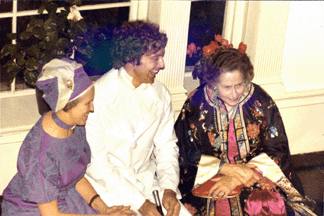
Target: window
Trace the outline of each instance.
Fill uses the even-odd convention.
[[[193,65],[199,60],[200,56],[200,51],[202,47],[209,44],[213,39],[214,41],[214,36],[218,34],[222,35],[223,24],[224,18],[225,5],[226,1],[193,1],[191,4],[190,18],[189,27],[188,42],[188,46],[193,43],[195,46],[195,52],[186,55],[186,66],[194,66]],[[186,71],[189,71],[191,67],[189,67],[189,70],[186,67]]]
[[[38,17],[39,15],[37,12],[39,7],[47,1],[45,0],[38,1],[22,0],[16,1],[0,0],[0,45],[1,49],[5,44],[11,43],[10,39],[5,36],[9,33],[17,33],[18,35],[25,30],[27,25],[33,17]],[[82,1],[82,5],[78,9],[83,17],[83,18],[93,22],[97,22],[99,26],[112,27],[121,25],[123,21],[128,21],[133,3],[129,0],[103,0],[101,1]],[[0,59],[0,71],[1,73],[0,78],[1,84],[0,91],[12,91],[31,88],[25,82],[22,74],[18,74],[11,86],[9,80],[9,75],[4,65],[10,57],[8,56]],[[64,2],[65,1],[55,1],[59,7],[62,7]],[[61,10],[58,7],[57,11]],[[11,42],[15,44],[15,41]]]

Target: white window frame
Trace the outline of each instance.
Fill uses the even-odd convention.
[[[244,28],[246,24],[246,15],[247,1],[226,1],[225,9],[224,14],[223,29],[222,36],[228,40],[236,46],[243,40],[244,36]],[[185,66],[184,86],[189,92],[195,89],[199,84],[199,80],[193,80],[192,75],[193,69],[194,71],[194,66]],[[190,1],[193,2],[197,0]]]
[[[130,7],[129,16],[129,20],[146,19],[147,5],[147,1],[138,1],[132,0],[129,2],[112,3],[108,3],[93,5],[86,5],[78,7],[78,11],[92,10],[105,9],[123,7]],[[12,33],[17,33],[17,19],[18,17],[38,15],[38,9],[32,10],[22,11],[18,11],[18,0],[12,0],[13,7],[12,12],[0,13],[0,18],[12,18]],[[35,89],[25,89],[17,91],[16,88],[16,78],[10,85],[10,91],[1,91],[0,98],[3,98],[15,96],[21,96],[35,94]],[[12,40],[12,44],[16,44],[16,40]],[[59,11],[63,9],[63,7],[61,7],[56,10]],[[47,11],[43,12],[47,14]]]

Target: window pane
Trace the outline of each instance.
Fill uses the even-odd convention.
[[[5,44],[11,43],[11,40],[5,36],[9,33],[11,32],[12,20],[11,18],[3,18],[5,19],[0,19],[0,36],[1,34],[0,41],[0,45],[1,49]],[[6,68],[3,67],[4,65],[10,58],[9,56],[6,57],[0,60],[0,67],[1,73],[0,78],[1,84],[0,91],[3,91],[10,90],[9,77],[6,71],[7,71]]]
[[[126,2],[130,2],[130,0],[103,0],[91,1],[87,0],[89,1],[82,1],[82,5],[91,5],[98,4],[111,3]]]
[[[35,10],[39,8],[43,3],[45,1],[39,0],[40,1],[32,0],[20,0],[18,1],[18,5],[17,7],[18,11],[31,10]]]
[[[13,1],[11,0],[7,0],[3,1],[5,0],[0,0],[0,13],[5,12],[12,12],[13,6],[12,8]]]
[[[113,27],[120,26],[123,22],[128,20],[130,11],[129,7],[120,7],[118,8],[114,8],[95,10],[83,11],[79,11],[85,20],[92,23],[96,23],[103,28],[103,32],[107,28],[108,29],[105,33],[110,34]],[[19,38],[19,34],[25,31],[26,27],[31,20],[36,17],[42,17],[45,21],[49,14],[42,14],[44,15],[27,16],[21,17],[17,17],[17,44],[24,46],[30,47],[31,45],[35,44],[37,39],[33,37],[23,41]],[[0,19],[0,45],[1,49],[5,44],[11,43],[11,41],[5,36],[7,33],[11,33],[12,24],[12,20],[10,17],[5,19]],[[9,74],[7,74],[7,69],[2,66],[11,58],[8,56],[0,60],[1,72],[1,91],[5,91],[10,90],[9,79]],[[46,0],[37,1],[31,0],[18,0],[18,7],[20,11],[25,10],[37,10],[40,6],[46,2]],[[16,89],[22,89],[29,88],[24,80],[23,74],[22,72],[16,76]],[[82,5],[92,5],[98,3],[125,2],[128,2],[129,0],[115,1],[82,1]],[[7,1],[6,10],[2,6],[4,1],[0,0],[0,8],[2,12],[7,11],[10,5],[10,10],[12,10],[12,1]],[[94,63],[88,64],[91,69],[98,62],[97,58],[96,60],[86,59]],[[64,6],[64,1],[56,1],[59,7]],[[107,59],[104,61],[100,60],[100,63],[106,65]],[[97,72],[94,74],[88,74],[91,75],[98,75]],[[107,70],[103,71],[106,72]]]
[[[17,44],[21,44],[20,45],[25,47],[29,47],[34,44],[36,44],[37,39],[33,36],[31,37],[27,40],[21,40],[19,37],[20,33],[24,32],[25,31],[28,24],[33,18],[39,18],[40,16],[41,15],[34,15],[36,16],[17,17],[17,36],[18,34],[17,40]],[[18,90],[29,88],[29,86],[25,83],[24,79],[24,75],[23,72],[21,72],[17,74],[16,79],[16,89],[20,89]],[[41,16],[47,17],[48,15],[46,14]]]
[[[31,10],[37,10],[48,0],[18,0],[18,11]],[[65,5],[65,1],[63,0],[64,1],[61,1],[57,0],[52,2],[55,2],[58,6],[59,7],[63,7]]]
[[[92,23],[98,23],[99,26],[108,27],[113,27],[120,26],[124,21],[128,21],[129,15],[129,7],[123,7],[119,8],[114,8],[99,10],[85,11],[81,11],[81,15],[85,18],[84,19]]]
[[[28,24],[33,18],[39,18],[40,16],[41,15],[33,15],[35,16],[31,16],[17,17],[17,44],[21,43],[21,39],[19,38],[19,34],[25,31]],[[28,46],[32,45],[31,44],[31,43],[35,43],[35,37],[30,37],[32,38],[23,42],[28,42]],[[49,16],[46,14],[44,15],[41,16],[43,17]],[[26,43],[23,44],[26,45]]]
[[[202,47],[209,44],[214,39],[214,35],[222,34],[223,23],[224,19],[225,1],[199,1],[191,3],[191,9],[189,26],[188,45],[194,43],[196,47]],[[186,62],[186,66],[190,66],[195,64],[199,59],[199,52],[197,52],[191,56],[187,55]]]
[[[2,18],[4,19],[0,19],[0,36],[1,34],[0,41],[0,47],[2,47],[6,44],[11,42],[11,41],[7,36],[6,37],[7,33],[11,33],[12,19],[10,18]]]
[[[33,10],[37,9],[43,4],[47,1],[45,0],[19,0],[18,3],[18,11],[29,10]],[[82,2],[81,6],[84,5],[91,5],[109,3],[126,2],[130,2],[130,0],[104,0],[98,1],[82,0]],[[56,0],[52,2],[54,2],[57,3],[58,7],[62,7],[65,5],[65,1],[63,0]]]

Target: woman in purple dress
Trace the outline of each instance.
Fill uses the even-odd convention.
[[[89,112],[93,112],[94,88],[91,81],[84,71],[82,65],[68,59],[54,59],[43,67],[42,73],[35,85],[44,92],[44,99],[50,106],[53,112],[47,112],[37,122],[25,138],[19,152],[17,165],[18,171],[3,193],[2,216],[21,215],[28,216],[47,215],[108,215],[132,215],[136,214],[129,207],[123,206],[108,207],[102,200],[84,176],[87,166],[90,161],[90,149],[86,140],[85,125]]]

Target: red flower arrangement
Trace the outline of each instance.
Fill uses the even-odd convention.
[[[215,53],[216,53],[217,49],[220,49],[221,47],[228,48],[233,48],[233,44],[229,44],[228,40],[222,38],[222,36],[218,34],[219,35],[215,35],[215,41],[211,41],[209,45],[203,47],[203,52],[204,56],[209,56]],[[241,53],[245,53],[247,48],[247,45],[242,42],[239,45],[238,49]],[[189,46],[188,47],[189,49]]]
[[[209,45],[204,46],[202,49],[202,54],[200,59],[195,65],[195,67],[192,75],[195,80],[197,77],[201,80],[202,80],[201,75],[203,66],[212,54],[216,53],[219,49],[223,48],[233,48],[233,44],[230,44],[228,40],[224,39],[221,35],[217,34],[219,35],[215,35],[215,40],[211,41]],[[194,43],[190,43],[192,44],[189,44],[187,50],[187,54],[191,57],[197,53],[201,48],[200,47],[196,47]],[[245,53],[247,49],[247,45],[242,42],[241,41],[238,47],[238,51],[242,53]]]
[[[219,35],[215,35],[215,40],[210,42],[210,44],[203,47],[203,55],[205,56],[209,56],[215,53],[216,53],[217,49],[219,49],[222,47],[229,48],[233,48],[233,44],[229,44],[229,42],[227,39],[223,39],[221,35],[217,34]],[[195,54],[197,54],[200,49],[201,51],[201,47],[195,47],[197,46],[193,43],[190,43],[187,48],[187,54],[191,57]],[[242,42],[241,42],[238,47],[238,49],[241,53],[245,53],[247,48],[247,45]]]

